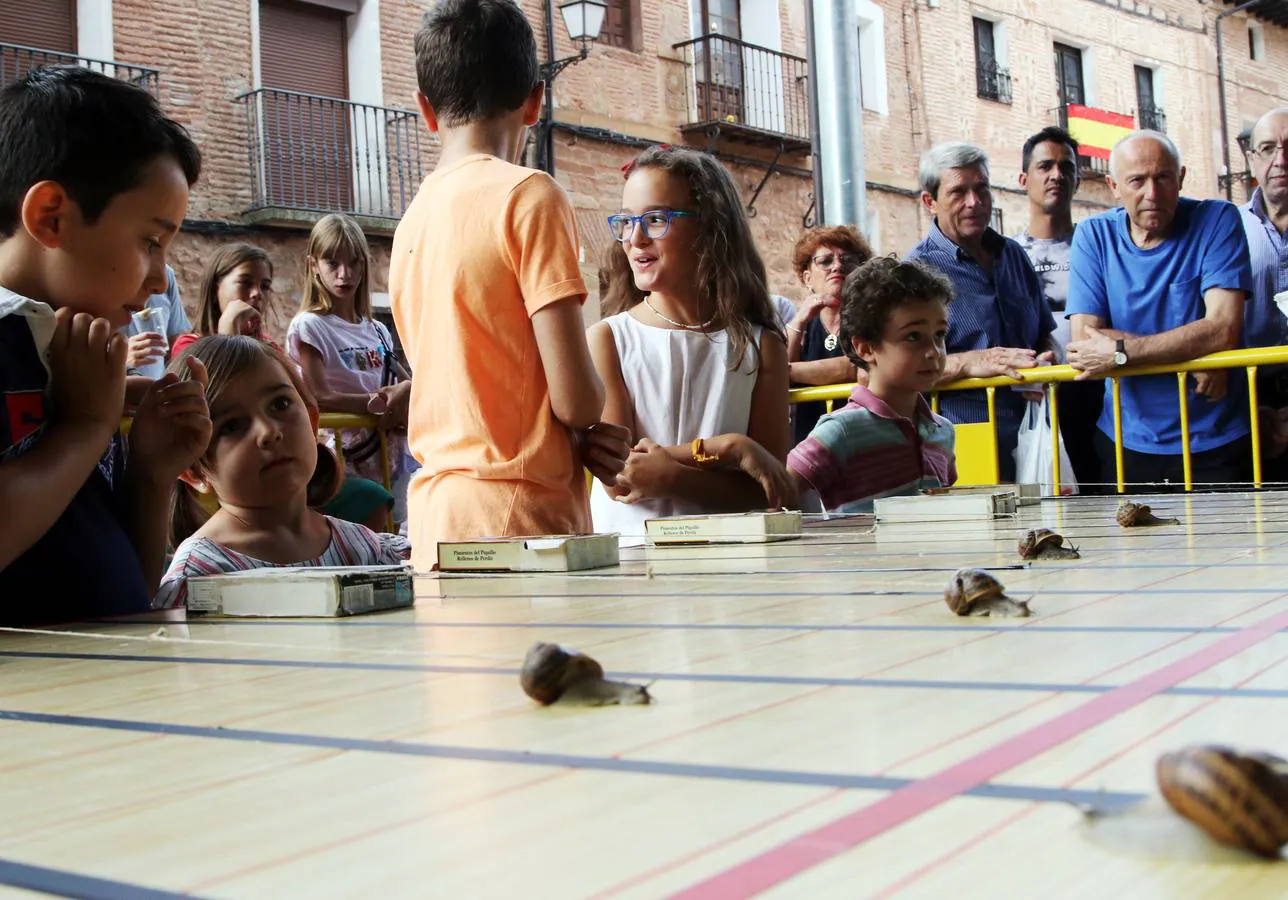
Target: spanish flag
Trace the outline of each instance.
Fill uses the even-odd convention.
[[[1129,116],[1070,103],[1067,107],[1067,130],[1079,144],[1079,154],[1107,160],[1114,145],[1133,131],[1136,127],[1134,119]]]

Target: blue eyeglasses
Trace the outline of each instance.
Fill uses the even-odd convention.
[[[674,217],[696,217],[697,213],[680,210],[660,209],[647,212],[638,216],[623,214],[609,216],[607,220],[614,239],[620,241],[628,239],[633,235],[636,225],[641,225],[647,237],[652,240],[662,239],[668,232]]]

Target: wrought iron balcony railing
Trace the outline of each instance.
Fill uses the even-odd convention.
[[[1012,104],[1012,82],[1009,70],[1001,67],[994,61],[985,61],[977,63],[977,96],[1006,104]]]
[[[151,93],[154,97],[159,95],[159,74],[157,70],[136,65],[98,60],[72,54],[4,43],[0,43],[0,88],[16,81],[32,68],[53,65],[68,65],[84,67],[138,85]]]
[[[246,110],[248,152],[251,175],[251,210],[277,209],[304,212],[335,212],[393,220],[401,217],[422,181],[431,140],[423,133],[418,115],[413,112],[276,89],[259,89],[237,97]]]
[[[1149,129],[1160,132],[1166,133],[1166,117],[1162,109],[1157,107],[1142,107],[1138,113],[1138,119],[1139,127],[1143,129]]]
[[[808,63],[804,58],[768,49],[717,34],[709,34],[673,46],[682,53],[688,71],[686,81],[687,114],[681,124],[681,131],[718,131],[752,142],[783,146],[795,150],[809,148],[810,128],[807,82]]]

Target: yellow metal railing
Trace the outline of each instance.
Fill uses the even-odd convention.
[[[1259,366],[1288,364],[1288,346],[1224,351],[1185,362],[1166,365],[1126,367],[1109,376],[1096,376],[1110,379],[1113,411],[1117,492],[1125,493],[1120,379],[1144,375],[1173,374],[1177,377],[1182,437],[1182,460],[1185,491],[1193,490],[1191,448],[1186,385],[1188,373],[1241,368],[1245,370],[1249,388],[1253,481],[1255,487],[1262,487],[1261,436],[1256,379]],[[995,434],[995,392],[997,388],[1026,384],[1046,384],[1053,439],[1053,488],[1056,495],[1060,493],[1058,401],[1054,385],[1075,380],[1080,372],[1067,365],[1037,367],[1021,371],[1021,379],[1002,377],[962,379],[941,385],[932,395],[932,407],[937,411],[940,392],[977,389],[985,389],[988,406],[988,419],[984,426]],[[797,388],[789,391],[789,403],[824,401],[830,413],[835,400],[848,398],[854,384]],[[998,472],[996,440],[992,445],[991,472]]]

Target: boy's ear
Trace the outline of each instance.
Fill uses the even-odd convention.
[[[870,367],[875,365],[877,344],[855,337],[850,340],[852,340],[852,346],[855,353],[858,357],[866,362]]]
[[[433,108],[428,99],[418,88],[414,93],[416,105],[430,133],[439,133],[439,125],[436,113]]]
[[[524,126],[533,127],[541,119],[542,109],[544,103],[545,81],[539,81],[525,101],[522,108]]]
[[[54,249],[61,246],[67,217],[71,211],[72,201],[61,184],[53,181],[42,181],[31,186],[25,194],[20,209],[20,219],[25,230],[38,242],[47,249]]]

